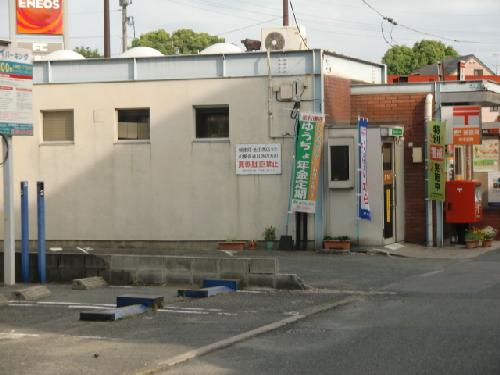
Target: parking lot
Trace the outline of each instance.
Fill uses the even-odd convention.
[[[153,368],[159,363],[189,351],[298,314],[310,307],[323,304],[341,297],[327,293],[262,290],[244,291],[202,299],[177,298],[177,287],[112,287],[83,291],[72,290],[70,285],[48,284],[52,296],[36,301],[15,301],[11,299],[9,305],[0,309],[0,350],[2,354],[2,373],[29,374],[118,374],[133,373],[149,368]],[[84,322],[79,320],[79,311],[114,307],[117,295],[132,294],[165,295],[166,303],[164,308],[116,322]],[[0,292],[8,297],[14,288],[2,287]]]

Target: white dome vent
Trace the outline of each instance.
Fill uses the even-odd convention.
[[[82,55],[72,50],[58,50],[41,57],[40,56],[40,60],[45,61],[54,61],[75,60],[82,60],[86,58]]]
[[[132,58],[151,57],[155,57],[164,56],[161,52],[153,48],[149,47],[134,47],[130,49],[118,56],[116,57],[121,58]]]
[[[238,53],[242,53],[243,51],[241,48],[230,43],[216,43],[201,51],[200,54],[225,54]]]

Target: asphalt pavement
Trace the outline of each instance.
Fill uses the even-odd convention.
[[[258,289],[194,300],[177,298],[175,286],[149,287],[114,287],[85,291],[72,291],[70,285],[48,284],[52,296],[35,302],[10,302],[8,306],[0,307],[0,351],[2,355],[0,374],[136,374],[157,373],[180,374],[287,374],[302,373],[332,374],[500,374],[500,328],[498,317],[500,309],[500,251],[493,250],[472,258],[466,257],[419,259],[372,252],[347,255],[331,255],[308,252],[271,252],[266,256],[278,256],[280,263],[280,272],[297,274],[310,286],[309,290],[292,292]],[[113,306],[117,295],[132,293],[158,294],[167,297],[165,309],[112,323],[78,321],[79,312],[86,309],[98,309]],[[13,287],[0,286],[0,293],[9,297]]]

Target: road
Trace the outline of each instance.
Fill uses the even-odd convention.
[[[280,271],[299,274],[313,289],[301,292],[257,290],[192,301],[175,298],[174,287],[112,288],[90,291],[73,291],[66,285],[49,285],[53,296],[30,306],[11,305],[0,309],[0,352],[2,356],[1,374],[139,374],[151,369],[163,374],[480,374],[500,374],[500,252],[495,251],[471,260],[427,260],[364,255],[339,256],[305,253],[280,255]],[[78,313],[81,309],[110,303],[125,290],[166,295],[168,301],[165,310],[114,323],[87,323],[78,321]],[[205,354],[167,369],[166,363],[192,352]],[[0,286],[0,293],[7,294],[11,289]],[[347,299],[349,303],[336,306]]]

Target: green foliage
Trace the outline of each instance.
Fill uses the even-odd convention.
[[[98,51],[97,49],[92,49],[89,47],[85,47],[81,46],[83,47],[77,47],[73,50],[76,52],[80,54],[86,58],[101,58],[102,56]]]
[[[274,241],[276,238],[276,228],[271,225],[271,226],[266,227],[264,231],[264,239],[267,241]]]
[[[478,241],[482,239],[483,237],[481,231],[475,228],[471,229],[473,230],[467,230],[465,233],[465,240],[471,240]]]
[[[424,40],[415,43],[412,48],[402,45],[397,45],[393,46],[387,50],[382,59],[382,62],[387,65],[388,73],[391,74],[407,75],[416,69],[429,64],[434,64],[446,57],[455,57],[459,56],[458,52],[451,46],[446,46],[443,42],[432,40]]]
[[[434,64],[446,57],[455,57],[459,56],[458,52],[451,46],[447,46],[443,43],[439,41],[431,40],[424,40],[415,43],[412,49],[416,60],[417,67],[419,67],[430,64]]]
[[[489,240],[493,240],[496,236],[498,232],[498,230],[490,226],[486,226],[485,228],[481,229],[481,231],[482,239]]]
[[[388,49],[382,59],[382,62],[387,65],[388,73],[393,74],[405,75],[414,70],[416,67],[415,57],[412,48],[402,45],[395,45]]]
[[[132,46],[135,47],[141,46],[154,48],[166,55],[177,54],[195,54],[207,47],[218,42],[224,42],[224,38],[220,38],[206,33],[197,33],[190,29],[180,29],[176,31],[171,35],[164,29],[154,31],[143,34],[138,38],[132,41]]]
[[[323,240],[326,241],[330,240],[339,241],[350,241],[350,237],[348,236],[333,236],[335,237],[329,236],[324,236]]]

